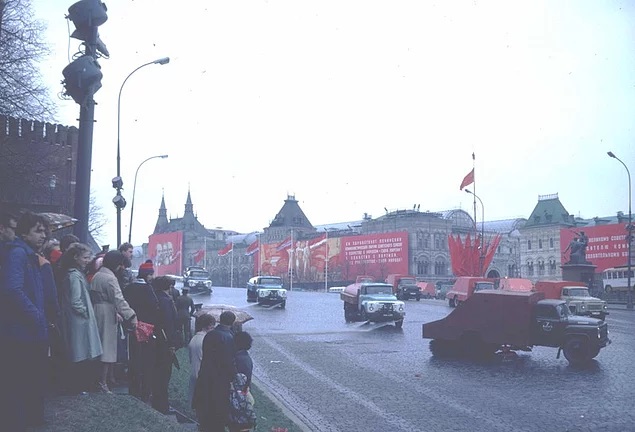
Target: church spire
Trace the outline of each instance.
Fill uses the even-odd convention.
[[[186,200],[184,217],[185,216],[189,214],[193,215],[193,206],[191,198],[191,196],[189,188],[188,189],[187,200]]]
[[[164,193],[162,195],[161,205],[160,205],[158,218],[155,227],[154,233],[159,233],[163,231],[163,230],[165,226],[166,228],[169,223],[167,217],[167,209],[165,204]]]

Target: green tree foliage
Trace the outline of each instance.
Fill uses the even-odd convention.
[[[0,114],[8,115],[18,118],[32,119],[42,121],[53,120],[55,113],[55,106],[49,96],[47,87],[43,84],[41,74],[38,67],[38,63],[49,54],[49,47],[43,40],[45,26],[42,22],[35,20],[30,0],[0,0]]]

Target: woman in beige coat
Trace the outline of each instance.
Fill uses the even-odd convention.
[[[102,265],[91,281],[90,293],[99,329],[103,352],[100,359],[102,363],[102,373],[99,385],[103,392],[110,392],[107,381],[110,371],[117,360],[117,336],[118,316],[131,323],[132,328],[136,327],[137,320],[135,312],[130,307],[124,298],[120,289],[116,274],[124,268],[124,255],[118,251],[110,251],[104,256]]]

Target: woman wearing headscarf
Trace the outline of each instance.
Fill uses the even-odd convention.
[[[64,275],[60,288],[60,305],[66,333],[67,353],[70,364],[68,380],[71,390],[75,392],[87,391],[92,383],[90,374],[91,370],[89,361],[98,357],[102,354],[102,347],[98,327],[89,293],[89,284],[84,273],[86,267],[92,258],[92,252],[86,244],[75,243],[61,256],[60,267]]]
[[[108,377],[117,360],[117,329],[119,317],[129,322],[132,328],[136,327],[137,320],[135,312],[124,299],[116,274],[124,268],[124,255],[118,251],[109,251],[104,256],[102,266],[93,277],[90,288],[90,295],[94,308],[102,344],[102,354],[100,359],[102,364],[101,377],[98,385],[103,392],[110,393],[107,382]]]

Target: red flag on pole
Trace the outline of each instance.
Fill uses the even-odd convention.
[[[231,242],[229,243],[228,243],[226,247],[218,251],[218,256],[224,256],[230,253],[233,249],[233,243]]]
[[[194,263],[198,263],[202,261],[204,257],[205,253],[205,250],[203,249],[199,249],[201,250],[196,251],[193,256]]]
[[[247,247],[245,254],[249,256],[254,254],[255,253],[259,250],[259,240],[257,239]]]
[[[474,183],[474,167],[464,178],[461,184],[460,189],[461,190],[473,183]]]

